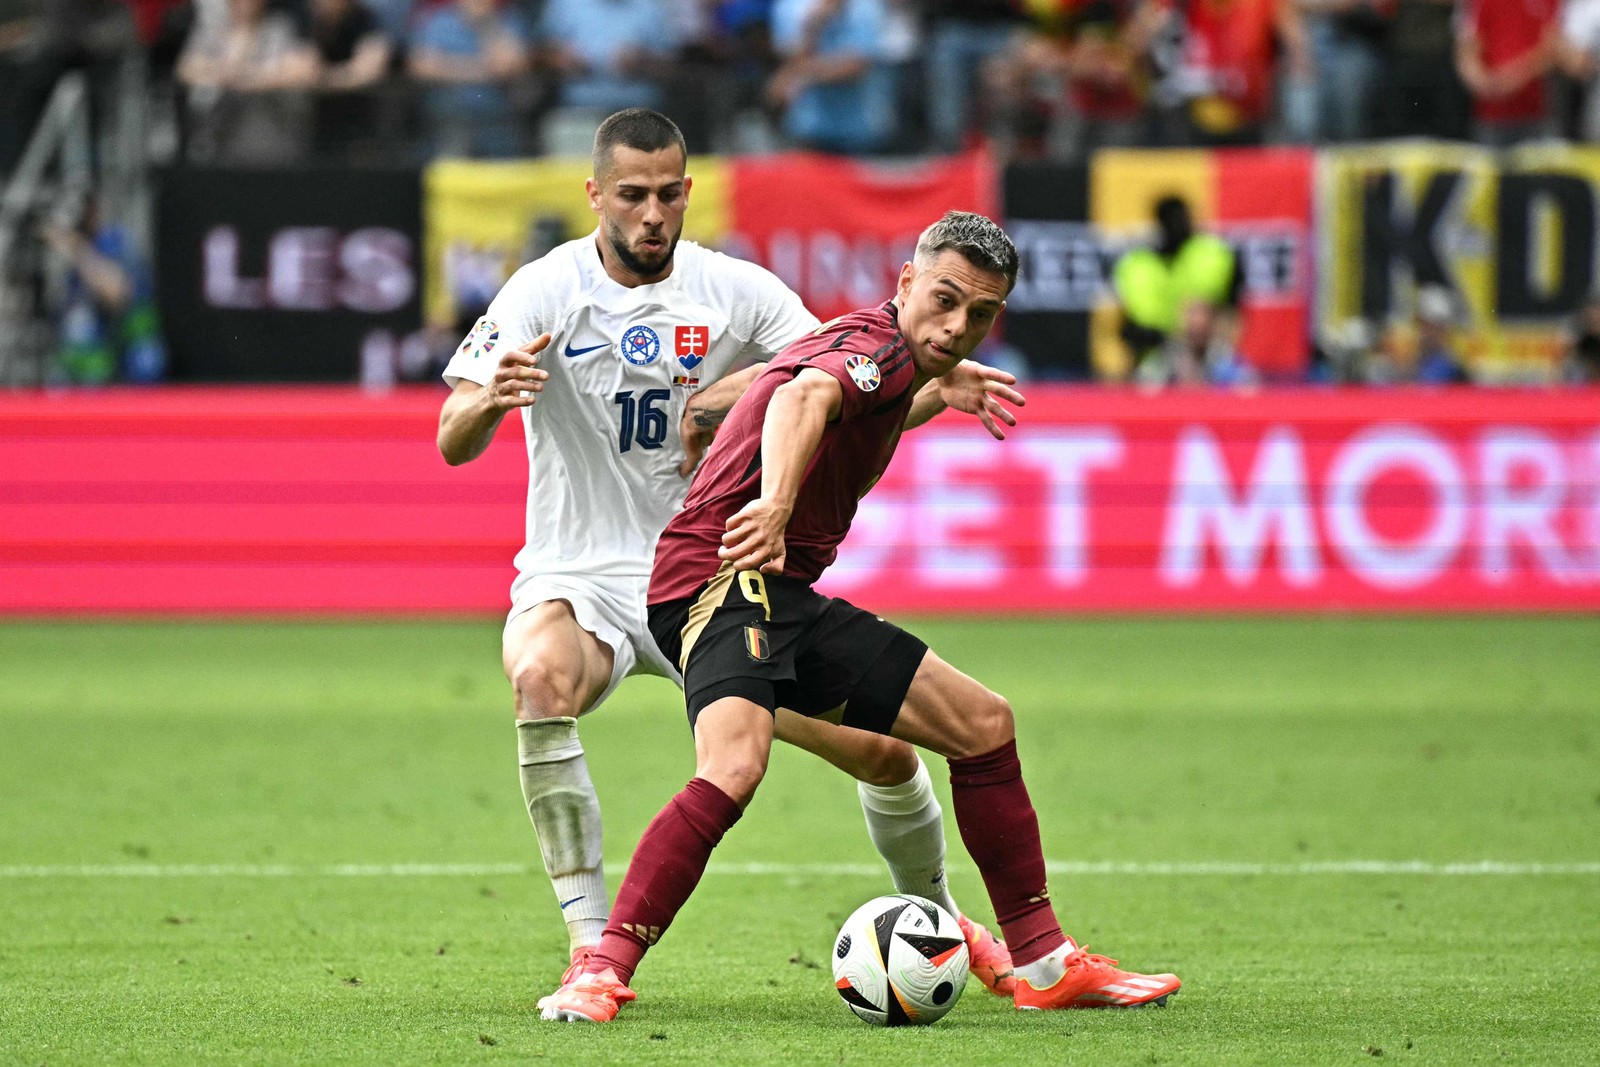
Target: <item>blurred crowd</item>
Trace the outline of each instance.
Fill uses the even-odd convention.
[[[1322,144],[1422,135],[1504,147],[1535,139],[1600,140],[1600,0],[0,0],[0,174],[10,174],[62,73],[84,71],[102,114],[114,109],[130,54],[147,73],[152,161],[230,164],[413,164],[439,155],[495,157],[585,153],[598,119],[622,106],[655,106],[677,120],[695,152],[754,153],[790,147],[863,155],[927,154],[984,145],[998,159],[1081,160],[1100,147]],[[1114,277],[1124,352],[1107,376],[1158,385],[1252,385],[1257,376],[1236,351],[1241,295],[1236,251],[1196,230],[1183,203],[1165,203],[1157,212],[1155,246],[1125,256]],[[40,246],[53,250],[61,280],[49,305],[79,309],[80,330],[60,329],[84,379],[161,377],[148,263],[126,232],[79,209],[40,229]],[[1318,378],[1373,384],[1464,382],[1475,365],[1453,293],[1419,292],[1413,322],[1351,327],[1315,341]],[[1575,317],[1562,380],[1600,382],[1600,303],[1590,302]],[[106,352],[146,338],[138,358],[115,370]]]
[[[1334,142],[1379,137],[1436,136],[1504,145],[1542,136],[1600,139],[1600,0],[7,0],[0,19],[0,150],[14,146],[54,69],[125,41],[147,51],[159,85],[171,86],[176,141],[190,158],[281,162],[325,155],[347,160],[406,151],[499,156],[573,150],[596,115],[634,104],[664,109],[683,126],[693,149],[742,153],[791,144],[842,153],[913,153],[987,143],[1002,155],[1072,159],[1103,145],[1213,145]]]

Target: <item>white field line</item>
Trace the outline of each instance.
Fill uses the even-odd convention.
[[[1046,870],[1053,875],[1178,876],[1314,876],[1341,875],[1488,876],[1600,876],[1600,862],[1542,863],[1483,861],[1451,863],[1353,860],[1293,863],[1211,862],[1096,862],[1048,861]],[[466,877],[534,875],[543,873],[540,867],[523,864],[409,864],[264,865],[222,864],[0,865],[0,879],[129,878]],[[883,877],[886,869],[876,864],[712,863],[707,873],[712,876],[843,877]],[[606,864],[614,872],[625,870],[625,861]]]

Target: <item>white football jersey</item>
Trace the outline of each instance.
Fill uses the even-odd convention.
[[[677,245],[672,273],[661,282],[627,289],[605,273],[593,234],[562,245],[516,271],[448,363],[443,377],[453,387],[459,379],[488,384],[503,353],[549,331],[553,338],[537,364],[550,374],[537,403],[522,411],[530,468],[525,545],[515,559],[519,575],[554,574],[648,576],[657,538],[684,498],[688,482],[676,472],[685,455],[677,427],[690,394],[744,363],[766,359],[819,324],[794,293],[763,268],[683,240]]]

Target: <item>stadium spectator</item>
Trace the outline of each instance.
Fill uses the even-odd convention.
[[[882,46],[886,15],[883,0],[775,0],[772,18],[773,43],[782,61],[766,89],[769,102],[780,110],[783,133],[803,147],[849,154],[867,154],[884,149],[895,136],[896,107],[893,74],[884,61]]]
[[[1303,15],[1316,70],[1307,125],[1293,131],[1299,141],[1316,143],[1360,140],[1370,136],[1374,128],[1375,94],[1382,68],[1382,45],[1388,29],[1387,11],[1392,5],[1386,0],[1295,0]]]
[[[1567,384],[1582,385],[1600,385],[1600,293],[1588,298],[1576,314],[1573,328],[1561,369],[1561,380]]]
[[[1235,250],[1217,236],[1196,232],[1188,203],[1179,196],[1166,196],[1154,206],[1158,237],[1152,247],[1133,249],[1119,257],[1113,271],[1113,288],[1121,310],[1120,335],[1128,349],[1126,361],[1110,360],[1104,369],[1118,379],[1137,369],[1141,378],[1165,379],[1169,373],[1163,365],[1162,348],[1181,333],[1187,309],[1197,302],[1208,306],[1214,313],[1204,325],[1208,334],[1225,337],[1233,331],[1231,320],[1240,304],[1244,280]],[[1148,360],[1157,360],[1147,372],[1142,366]]]
[[[1318,384],[1361,384],[1381,332],[1370,319],[1358,316],[1323,325],[1314,340],[1308,380]]]
[[[1466,0],[1457,30],[1456,61],[1461,78],[1472,96],[1475,139],[1492,147],[1505,147],[1551,134],[1551,101],[1546,77],[1553,67],[1559,39],[1560,0]]]
[[[993,58],[1009,50],[1014,33],[1023,25],[1023,17],[1014,0],[927,0],[925,7],[930,20],[925,74],[927,85],[923,96],[926,106],[926,121],[934,150],[947,152],[959,150],[985,122],[976,93],[980,73]]]
[[[915,8],[914,0],[883,0],[885,12],[884,29],[880,47],[880,57],[888,72],[892,87],[893,101],[892,135],[883,150],[890,153],[913,154],[926,151],[928,136],[925,121],[925,27]]]
[[[1137,381],[1148,386],[1205,386],[1242,387],[1258,384],[1258,376],[1236,347],[1233,328],[1238,321],[1210,300],[1194,299],[1185,304],[1179,316],[1179,326],[1163,345],[1140,363],[1136,372]]]
[[[179,77],[189,89],[189,103],[194,122],[192,148],[202,158],[228,162],[279,163],[297,160],[306,149],[309,98],[304,91],[315,85],[316,54],[298,33],[291,14],[269,8],[265,0],[229,0],[219,18],[200,9],[177,68]]]
[[[364,0],[365,6],[369,9],[378,25],[384,34],[394,45],[397,52],[402,51],[410,39],[414,13],[414,0]]]
[[[95,199],[90,198],[77,225],[54,219],[41,227],[40,237],[68,268],[58,317],[57,370],[69,381],[80,384],[102,384],[117,378],[137,382],[159,381],[166,373],[166,349],[160,334],[152,274],[126,228],[106,218]]]
[[[414,31],[407,62],[410,73],[425,85],[423,108],[432,153],[502,157],[518,154],[524,143],[511,88],[532,68],[526,27],[516,14],[502,10],[496,0],[454,0],[425,14]]]
[[[1455,34],[1456,0],[1396,0],[1384,50],[1383,74],[1380,80],[1377,134],[1388,137],[1431,137],[1465,140],[1470,132],[1470,102],[1455,65]]]
[[[1561,34],[1558,46],[1559,68],[1579,87],[1581,102],[1575,130],[1580,140],[1600,143],[1600,0],[1567,0],[1562,16]]]
[[[1287,78],[1306,85],[1315,77],[1314,62],[1299,11],[1292,0],[1151,0],[1161,6],[1167,22],[1182,26],[1180,58],[1165,87],[1169,99],[1179,107],[1176,135],[1182,143],[1207,146],[1260,144],[1273,113],[1280,53]]]
[[[544,63],[560,74],[559,103],[565,107],[609,111],[635,106],[655,108],[661,105],[661,80],[671,72],[671,58],[680,43],[661,0],[546,0],[538,31]]]
[[[1017,36],[1013,47],[989,63],[986,78],[990,99],[1000,101],[999,141],[1001,156],[1042,152],[1055,158],[1078,159],[1101,147],[1136,145],[1147,134],[1144,108],[1149,71],[1145,58],[1152,36],[1166,16],[1165,9],[1150,0],[1053,0],[1046,10],[1038,12],[1030,30]]]
[[[376,103],[370,91],[386,77],[394,57],[393,45],[362,0],[312,0],[310,34],[318,59],[317,95],[313,133],[314,149],[321,156],[343,155],[362,135],[375,127]]]
[[[1415,384],[1422,385],[1449,385],[1470,383],[1471,379],[1461,361],[1453,336],[1458,317],[1456,299],[1446,287],[1429,284],[1418,290],[1412,328],[1408,333],[1393,329],[1367,366],[1366,382],[1375,385]]]
[[[766,113],[765,86],[778,65],[771,46],[770,27],[771,0],[675,0],[680,7],[687,5],[703,13],[696,26],[680,31],[679,70],[668,86],[673,113],[693,152],[698,142],[708,142],[713,151],[735,152],[768,152],[776,142]]]

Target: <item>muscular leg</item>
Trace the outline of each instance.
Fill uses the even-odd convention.
[[[1014,740],[1015,730],[1012,710],[1005,699],[950,665],[930,649],[919,666],[891,732],[894,737],[931,750],[951,760],[981,755]]]
[[[571,949],[596,945],[609,918],[602,864],[602,827],[599,806],[577,730],[577,717],[605,692],[613,666],[613,650],[578,625],[568,602],[557,600],[542,603],[509,621],[503,637],[503,663],[515,693],[520,777],[526,806],[539,840],[542,859],[567,925]]]
[[[773,733],[773,715],[758,704],[739,697],[725,697],[709,704],[698,716],[695,727],[696,775],[655,817],[640,840],[619,891],[615,913],[589,966],[594,970],[612,968],[622,983],[628,983],[646,951],[660,938],[695,888],[716,845],[747,808],[766,770]]]
[[[953,805],[962,838],[981,873],[1020,977],[1039,978],[1036,984],[1051,985],[1060,975],[1060,961],[1076,947],[1062,933],[1049,899],[1037,818],[1024,784],[1016,751],[1013,712],[1005,700],[929,651],[919,667],[892,731],[895,735],[945,755],[950,763]]]
[[[871,840],[889,868],[896,891],[927,897],[956,916],[961,914],[948,889],[945,867],[945,841],[941,809],[925,767],[910,744],[874,733],[830,724],[780,709],[776,717],[776,737],[818,756],[857,779],[858,793]]]

